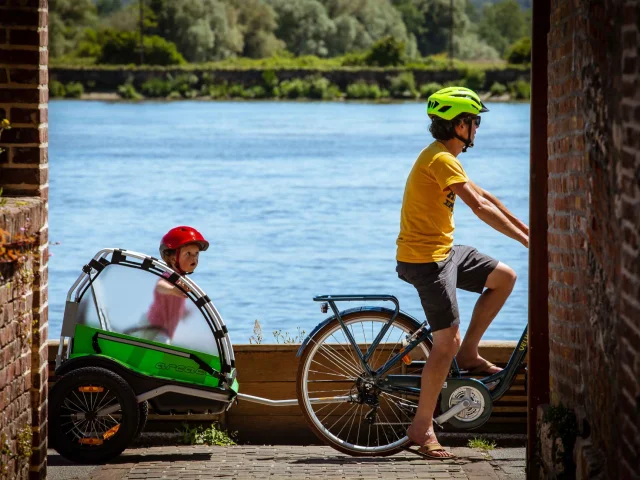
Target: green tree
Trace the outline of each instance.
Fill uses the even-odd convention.
[[[122,0],[97,0],[95,3],[98,16],[103,17],[109,15],[123,8],[123,4]]]
[[[367,65],[384,66],[396,66],[404,63],[404,55],[405,49],[404,42],[399,41],[390,35],[377,41],[371,48],[365,57],[365,62]]]
[[[97,17],[96,7],[91,0],[49,0],[49,22],[48,26],[49,32],[49,52],[52,57],[59,57],[69,53],[74,50],[83,34],[84,29],[92,26],[96,23]]]
[[[435,54],[448,51],[451,20],[451,13],[450,0],[394,0],[394,6],[400,13],[410,33],[416,38],[418,52],[424,56]],[[453,15],[454,37],[463,36],[468,33],[470,26],[470,20],[466,13],[467,4],[466,0],[453,0]]]
[[[125,64],[138,63],[140,55],[139,50],[139,34],[136,32],[128,32],[109,30],[103,32],[104,37],[104,41],[98,62],[105,64]],[[172,65],[185,63],[184,59],[177,50],[175,44],[155,35],[148,36],[146,35],[143,42],[144,48],[144,59],[146,64],[155,65]]]
[[[278,27],[276,31],[277,37],[285,42],[288,50],[298,55],[310,55],[325,56],[329,55],[328,40],[336,31],[335,24],[329,17],[323,4],[316,0],[266,0],[274,9],[278,17]]]
[[[467,34],[454,37],[454,54],[457,59],[466,61],[467,60],[496,60],[500,59],[500,56],[496,49],[489,45],[479,38],[477,34],[469,32]]]
[[[262,0],[232,0],[232,4],[237,12],[239,28],[243,36],[244,44],[242,56],[253,58],[258,58],[269,57],[285,47],[285,43],[276,37],[275,32],[278,25],[275,12],[273,8]]]
[[[504,0],[492,5],[485,5],[483,12],[482,18],[478,26],[478,32],[480,37],[487,43],[496,49],[503,56],[507,47],[523,36],[527,36],[528,28],[524,13],[516,0]]]
[[[221,59],[242,53],[244,47],[242,34],[237,23],[237,12],[231,4],[216,0],[149,0],[149,4],[157,17],[157,27],[152,32],[176,44],[179,50],[188,61],[199,62]]]
[[[507,51],[505,57],[509,63],[518,64],[526,64],[531,62],[531,37],[523,37],[512,44]]]
[[[405,44],[406,53],[412,56],[415,52],[415,43],[413,38],[407,30],[400,12],[395,8],[390,0],[322,0],[326,7],[329,14],[336,26],[336,34],[330,40],[330,50],[332,55],[341,55],[354,50],[365,50],[369,48],[378,40],[390,36]]]

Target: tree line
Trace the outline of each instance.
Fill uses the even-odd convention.
[[[146,64],[168,65],[217,61],[239,57],[254,58],[314,56],[322,58],[345,57],[344,65],[367,63],[374,45],[378,52],[387,50],[390,64],[448,53],[451,22],[450,0],[142,0],[144,60]],[[140,0],[49,0],[49,51],[54,61],[74,63],[121,64],[138,63],[140,56]],[[460,60],[500,60],[504,58],[511,62],[528,63],[530,53],[531,11],[522,7],[516,0],[504,0],[479,6],[471,0],[453,0],[453,55]]]

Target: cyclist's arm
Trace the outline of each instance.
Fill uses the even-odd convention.
[[[505,205],[496,197],[486,190],[480,187],[471,181],[469,181],[473,189],[482,197],[494,204],[512,224],[522,231],[525,235],[529,236],[529,227],[521,221],[507,209]]]
[[[528,248],[528,236],[518,228],[503,214],[499,208],[487,199],[477,193],[477,192],[470,184],[470,182],[451,184],[450,189],[467,204],[478,217],[493,228],[507,236],[518,241]]]

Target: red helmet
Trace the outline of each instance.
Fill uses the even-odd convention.
[[[178,226],[168,231],[162,238],[160,246],[161,255],[164,251],[178,249],[186,245],[194,243],[198,244],[202,251],[206,251],[209,246],[209,242],[194,228],[187,226]]]

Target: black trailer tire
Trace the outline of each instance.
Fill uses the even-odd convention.
[[[147,401],[144,401],[138,404],[139,412],[139,421],[137,430],[133,440],[138,439],[140,435],[143,431],[145,427],[147,422],[149,409],[149,405]]]
[[[140,412],[134,392],[130,386],[122,377],[107,369],[96,367],[86,367],[74,370],[63,376],[56,383],[49,394],[49,438],[51,445],[62,457],[77,463],[92,464],[105,462],[117,456],[131,444],[140,424]],[[109,405],[114,405],[119,404],[119,410],[111,414],[98,417],[94,414]],[[86,416],[79,419],[78,414]]]

